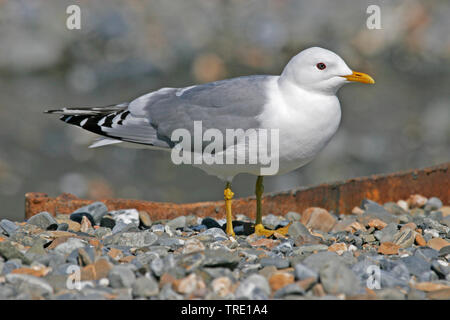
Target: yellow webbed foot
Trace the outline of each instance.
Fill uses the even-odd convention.
[[[289,224],[284,227],[274,230],[269,230],[265,228],[262,224],[256,224],[255,227],[255,234],[262,236],[269,237],[275,234],[276,233],[283,235],[283,236],[287,235],[289,228],[292,223],[291,221]]]

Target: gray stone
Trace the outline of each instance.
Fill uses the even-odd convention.
[[[269,228],[270,229],[274,229],[280,224],[281,220],[279,216],[276,216],[272,214],[267,214],[269,215],[263,216],[262,221],[263,225]]]
[[[40,296],[38,295],[47,296],[53,294],[53,289],[48,282],[43,279],[29,275],[21,274],[7,274],[6,277],[6,281],[14,285],[20,291],[28,291],[31,295],[35,295]]]
[[[399,216],[407,215],[407,212],[402,208],[400,206],[393,202],[388,202],[383,205],[383,206],[387,211],[394,215]]]
[[[139,212],[135,209],[121,209],[123,210],[118,210],[109,212],[109,213],[117,223],[121,220],[124,224],[128,224],[133,223],[133,224],[138,226],[140,222],[139,216]]]
[[[331,260],[323,265],[320,269],[319,276],[320,276],[320,280],[326,292],[334,295],[338,294],[343,293],[348,296],[356,295],[362,291],[359,280],[353,272],[345,264],[337,262]]]
[[[380,273],[381,283],[381,288],[387,288],[400,287],[407,288],[410,277],[410,273],[407,267],[402,263],[394,263],[392,267],[386,266],[381,266],[382,269]]]
[[[292,240],[283,242],[272,249],[273,252],[279,254],[277,253],[281,253],[285,255],[289,255],[292,252],[293,248],[293,243],[291,243]]]
[[[259,263],[263,267],[270,266],[274,266],[278,269],[281,269],[288,268],[290,264],[288,260],[280,258],[262,258]]]
[[[106,237],[103,241],[105,245],[114,245],[134,247],[138,248],[150,246],[155,243],[158,239],[157,235],[151,232],[147,231],[141,232],[128,232],[120,233]]]
[[[290,221],[297,221],[301,219],[301,214],[300,214],[296,212],[291,211],[289,212],[285,215],[286,219],[288,219]]]
[[[443,219],[440,220],[440,223],[448,227],[450,227],[450,215],[447,215],[449,216],[443,218]],[[450,232],[447,234],[447,238],[450,238]]]
[[[440,249],[438,254],[440,255],[438,256],[445,256],[450,254],[450,245],[443,247]]]
[[[408,300],[425,300],[426,298],[426,293],[422,291],[413,289],[408,292],[407,297]]]
[[[60,223],[57,228],[58,231],[68,231],[69,227],[70,226],[66,223]]]
[[[289,295],[303,295],[305,294],[305,290],[297,284],[296,283],[292,283],[292,284],[287,285],[278,290],[274,293],[274,298],[277,299],[283,298]]]
[[[2,241],[4,242],[0,242],[0,256],[4,257],[6,260],[15,259],[19,259],[25,264],[31,264],[32,261],[27,257],[13,245],[12,245],[10,241]]]
[[[430,212],[430,215],[429,213],[428,218],[435,220],[441,222],[439,221],[443,220],[443,216],[442,212],[438,211],[432,211],[434,212]]]
[[[12,236],[19,228],[15,223],[7,219],[2,219],[0,222],[0,231],[3,230],[8,236]]]
[[[425,215],[425,210],[424,210],[420,208],[414,208],[410,210],[410,215],[415,218],[417,218],[424,217]]]
[[[14,297],[15,293],[15,292],[14,288],[10,285],[0,285],[0,299],[2,300],[10,298],[16,298],[18,297]]]
[[[374,233],[375,238],[381,242],[379,243],[388,242],[392,242],[394,241],[394,237],[398,230],[397,225],[397,223],[389,223],[388,225],[381,230]]]
[[[431,265],[433,270],[439,275],[444,278],[445,277],[449,274],[450,274],[450,267],[449,263],[443,260],[434,260]]]
[[[360,218],[367,220],[377,218],[387,223],[398,223],[398,217],[395,216],[389,212],[382,206],[375,202],[367,199],[364,199],[362,203],[362,207],[365,211],[363,215],[362,214]]]
[[[266,297],[267,299],[271,292],[269,284],[266,278],[260,275],[256,274],[252,274],[243,281],[241,283],[236,290],[235,295],[237,299],[249,299],[253,300],[260,299]]]
[[[147,297],[157,296],[159,293],[159,288],[158,283],[154,278],[150,277],[140,277],[133,283],[132,288],[133,296],[140,297],[149,298]]]
[[[430,271],[425,272],[418,277],[418,282],[429,282],[436,281],[440,278],[439,277],[434,271],[430,270]]]
[[[172,288],[172,284],[168,283],[166,283],[162,288],[158,297],[159,297],[160,300],[182,300],[183,298],[183,296],[175,292]]]
[[[404,300],[406,295],[399,290],[394,288],[384,288],[386,289],[376,290],[377,298],[384,300]]]
[[[85,247],[87,244],[84,240],[76,238],[69,238],[68,240],[63,243],[60,244],[53,249],[56,253],[64,255],[69,255],[72,251],[76,249]]]
[[[316,251],[318,252],[322,251],[326,251],[328,250],[328,246],[327,245],[319,244],[305,244],[307,245],[302,245],[295,249],[294,252],[296,254],[300,255],[312,253]]]
[[[306,227],[299,221],[294,221],[289,228],[288,233],[288,235],[295,239],[296,238],[299,236],[305,237],[309,237],[312,236]]]
[[[102,227],[98,227],[94,232],[94,236],[97,238],[101,239],[112,234],[112,230],[110,228]]]
[[[180,216],[174,219],[173,219],[166,224],[167,225],[172,228],[175,229],[180,228],[184,228],[186,225],[186,217],[184,216]]]
[[[411,274],[416,276],[418,277],[425,272],[430,270],[431,266],[430,263],[423,259],[416,256],[408,256],[410,257],[401,258],[401,262],[403,262],[408,269]]]
[[[116,265],[110,270],[108,275],[108,279],[112,288],[128,288],[132,287],[132,286],[136,280],[136,278],[133,272],[134,271],[131,271],[129,267],[121,265]]]
[[[139,230],[138,225],[135,223],[134,222],[130,223],[126,223],[121,220],[119,220],[115,225],[112,230],[112,234],[115,234],[123,232],[138,232]]]
[[[319,272],[323,265],[324,265],[329,262],[333,261],[334,262],[343,262],[343,259],[335,253],[333,252],[326,251],[322,251],[311,255],[306,258],[303,260],[303,264],[309,268],[317,272]]]
[[[150,262],[150,268],[154,275],[158,277],[159,277],[163,274],[164,268],[164,263],[162,258],[157,257]]]
[[[37,226],[42,229],[45,230],[51,225],[58,224],[56,220],[54,218],[50,213],[44,211],[33,216],[29,219],[28,219],[27,223]]]
[[[25,255],[31,260],[33,260],[37,259],[37,258],[47,254],[47,253],[44,248],[44,246],[47,242],[45,239],[37,238],[32,246],[28,250]]]
[[[424,208],[425,211],[432,211],[440,209],[443,205],[442,201],[438,198],[436,197],[432,197],[427,200],[427,201]]]
[[[210,228],[198,234],[198,237],[207,236],[209,235],[212,236],[215,241],[221,241],[229,239],[225,232],[221,229],[219,228]]]
[[[165,229],[164,225],[160,224],[155,224],[151,226],[150,230],[156,234],[159,235],[163,234]]]
[[[319,276],[318,272],[315,271],[300,263],[295,265],[294,273],[297,280],[302,280],[313,277],[313,278],[318,279]]]
[[[22,265],[21,260],[17,259],[12,259],[10,260],[9,260],[5,263],[4,264],[2,270],[2,274],[4,274],[4,275],[8,274],[12,271],[21,267],[22,267]]]
[[[425,261],[430,262],[433,260],[438,258],[439,254],[440,253],[436,250],[428,247],[421,247],[423,248],[418,248],[414,253],[414,255],[425,260]]]
[[[176,249],[184,245],[185,243],[185,241],[181,239],[177,238],[167,237],[160,237],[157,242],[158,245],[171,247],[172,249]]]
[[[446,233],[450,231],[450,228],[446,226],[442,225],[438,222],[428,217],[423,219],[423,223],[429,228],[431,228],[437,230],[438,232],[446,234]]]
[[[95,224],[99,225],[102,217],[106,215],[108,213],[108,209],[104,203],[100,202],[95,202],[93,203],[88,205],[80,208],[73,212],[76,213],[88,213],[93,217]]]
[[[204,251],[205,256],[205,260],[203,262],[203,267],[225,267],[233,269],[237,266],[240,261],[239,253],[235,251],[231,251],[224,249],[218,249],[214,250],[208,249]]]

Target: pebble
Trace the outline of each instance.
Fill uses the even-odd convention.
[[[168,222],[167,225],[173,229],[184,228],[186,225],[186,216],[180,216]]]
[[[152,225],[152,221],[149,214],[145,211],[141,211],[143,210],[139,211],[139,215],[140,225],[141,225],[146,228],[150,228]]]
[[[317,280],[319,275],[318,272],[315,271],[304,265],[300,263],[296,265],[295,266],[294,270],[295,278],[298,280],[303,280],[311,278],[313,278]]]
[[[411,274],[416,276],[419,277],[423,274],[431,269],[431,267],[430,263],[423,259],[416,256],[409,256],[404,258],[400,259],[401,262],[405,264]]]
[[[91,221],[92,226],[93,225],[99,225],[102,218],[108,213],[108,209],[104,203],[100,202],[95,202],[93,203],[88,205],[80,208],[73,212],[76,213],[86,213],[90,215],[92,217],[93,221]]]
[[[428,200],[427,198],[419,194],[413,194],[415,195],[411,195],[406,201],[408,204],[409,208],[421,208],[425,206]]]
[[[324,289],[327,293],[335,295],[341,293],[342,293],[348,296],[356,295],[362,291],[359,280],[356,276],[351,269],[350,269],[343,263],[332,260],[322,266],[319,273],[320,279]]]
[[[424,208],[425,211],[430,211],[439,210],[443,205],[442,201],[438,198],[436,197],[432,197],[427,200],[427,201]]]
[[[42,296],[44,297],[53,294],[53,289],[48,282],[44,280],[34,276],[23,274],[10,274],[12,273],[6,275],[6,281],[11,284],[18,288],[18,290],[28,292],[32,297],[36,297]]]
[[[70,220],[74,221],[80,224],[80,227],[84,217],[88,219],[91,224],[91,225],[95,225],[95,223],[94,219],[91,214],[84,212],[75,212],[70,215]]]
[[[278,269],[281,269],[288,268],[290,264],[288,260],[284,259],[274,258],[262,258],[259,263],[263,267],[270,266],[274,266]]]
[[[235,295],[237,299],[259,300],[268,298],[271,292],[271,289],[268,280],[264,277],[260,275],[256,274],[252,274],[242,281],[236,290]]]
[[[211,282],[211,287],[214,293],[219,296],[219,297],[224,298],[232,294],[232,282],[230,278],[225,276],[220,277],[216,278]]]
[[[366,199],[365,198],[362,202],[361,207],[365,209],[365,213],[360,217],[359,216],[359,221],[361,222],[374,219],[378,219],[385,222],[385,223],[389,223],[398,222],[398,218],[385,209],[384,207],[377,203],[373,201]]]
[[[111,216],[107,215],[105,216],[103,216],[100,221],[100,226],[106,228],[113,229],[115,227],[116,223],[116,221]]]
[[[397,200],[397,205],[401,208],[406,212],[409,210],[409,206],[407,202],[404,200],[399,200],[398,202]]]
[[[409,247],[413,245],[415,240],[415,231],[414,231],[409,228],[405,228],[404,230],[401,230],[396,233],[393,238],[393,243],[397,245],[401,248],[405,248]]]
[[[286,219],[288,219],[290,221],[297,221],[301,219],[301,214],[300,214],[296,212],[291,211],[289,212],[285,215]]]
[[[108,279],[110,284],[112,288],[130,288],[135,282],[136,281],[136,277],[132,270],[126,266],[118,265],[117,265],[112,268],[111,269],[108,274]]]
[[[133,296],[138,297],[148,298],[159,295],[159,288],[158,283],[153,277],[149,276],[148,276],[137,278],[132,285],[132,288]]]
[[[399,203],[389,202],[385,203],[383,206],[386,210],[392,214],[397,216],[401,216],[407,214],[408,208],[408,206],[406,202],[404,201]]]
[[[393,242],[396,234],[398,230],[397,225],[396,223],[389,223],[388,225],[381,230],[374,233],[375,238],[381,242],[379,243],[388,242]]]
[[[450,242],[446,241],[445,239],[437,238],[433,238],[427,242],[427,246],[434,249],[438,251],[445,247],[450,245]]]
[[[186,295],[189,295],[194,294],[199,296],[203,296],[203,292],[206,288],[206,286],[202,278],[195,274],[196,273],[191,273],[190,275],[182,279],[178,280],[175,281],[173,285],[176,292]]]
[[[273,273],[269,277],[268,281],[272,291],[276,291],[294,282],[294,275],[288,272],[281,271],[277,271]]]
[[[323,265],[331,261],[343,262],[343,258],[336,254],[336,253],[328,251],[323,251],[311,255],[307,257],[303,260],[303,264],[309,268],[317,272],[320,270]]]
[[[139,225],[140,220],[139,217],[139,212],[135,209],[121,209],[123,210],[110,211],[109,214],[116,222],[117,223],[120,221],[124,223],[125,224],[129,224],[133,223],[135,225]]]
[[[56,215],[56,225],[42,228],[30,223],[15,223],[4,219],[0,221],[0,298],[29,299],[250,299],[344,299],[348,298],[445,299],[448,295],[446,287],[450,278],[449,211],[431,196],[421,208],[414,204],[389,202],[382,205],[367,199],[348,216],[345,211],[338,216],[321,208],[304,209],[303,215],[293,211],[281,216],[270,214],[262,217],[267,228],[283,226],[292,221],[288,235],[266,238],[253,234],[252,225],[255,221],[242,214],[236,214],[235,226],[236,238],[228,237],[224,231],[226,219],[200,218],[193,215],[152,222],[149,213],[130,209],[108,212],[106,206],[98,204],[78,211],[79,223],[70,219],[70,215]],[[75,265],[81,268],[81,290],[74,292],[67,291],[66,284],[68,273]],[[369,266],[380,267],[381,289],[366,292]],[[11,275],[28,276],[42,281],[30,285],[22,280],[6,280]],[[418,290],[413,284],[433,283],[434,292]],[[95,220],[93,225],[88,215]]]
[[[19,228],[15,223],[11,221],[6,219],[2,219],[0,222],[0,231],[3,230],[7,236],[12,236]]]
[[[104,245],[116,245],[133,247],[137,248],[150,246],[155,243],[158,239],[157,235],[151,232],[144,231],[142,232],[124,232],[115,234],[104,238]]]
[[[325,232],[331,231],[336,222],[336,218],[330,214],[327,210],[321,208],[313,207],[314,208],[309,208],[305,210],[302,214],[301,221],[306,227],[315,230],[319,230]]]
[[[54,225],[57,225],[58,223],[53,216],[49,213],[44,211],[37,214],[28,219],[27,223],[34,225],[44,230]]]
[[[22,263],[27,264],[31,264],[31,260],[27,257],[10,242],[8,241],[4,241],[0,242],[0,256],[6,259],[7,260],[15,259],[19,259]]]

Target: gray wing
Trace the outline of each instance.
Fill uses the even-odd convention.
[[[171,141],[172,132],[177,129],[187,129],[193,137],[194,121],[202,121],[202,131],[212,128],[220,130],[225,138],[225,129],[248,129],[261,127],[257,117],[263,111],[263,107],[267,101],[266,86],[272,76],[249,76],[236,78],[183,88],[164,88],[144,95],[128,103],[105,107],[67,108],[47,111],[48,113],[61,114],[63,121],[101,135],[107,138],[92,146],[100,146],[122,141],[148,145],[153,147],[167,149],[173,147],[177,141]],[[234,142],[224,141],[225,147]]]
[[[173,131],[180,128],[186,129],[193,135],[194,121],[202,121],[203,132],[208,129],[214,128],[219,130],[225,135],[225,129],[242,129],[259,128],[260,124],[257,117],[263,110],[263,106],[267,102],[266,85],[272,76],[247,76],[220,81],[184,88],[165,88],[141,97],[131,102],[128,109],[135,117],[145,117],[156,130],[158,139],[173,145],[171,137]]]

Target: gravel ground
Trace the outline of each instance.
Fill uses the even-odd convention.
[[[338,215],[321,208],[309,208],[302,213],[288,212],[283,216],[268,215],[263,217],[263,222],[267,228],[277,228],[292,222],[287,237],[276,233],[271,239],[252,235],[252,221],[244,215],[237,215],[235,223],[236,238],[228,238],[223,230],[225,221],[193,216],[182,216],[171,220],[151,221],[151,213],[130,209],[109,212],[103,203],[97,202],[79,209],[70,215],[51,216],[48,212],[42,212],[25,222],[19,223],[4,219],[0,221],[0,299],[281,299],[450,299],[450,206],[443,206],[440,199],[411,195],[408,199],[382,204],[367,200],[347,214]]]

